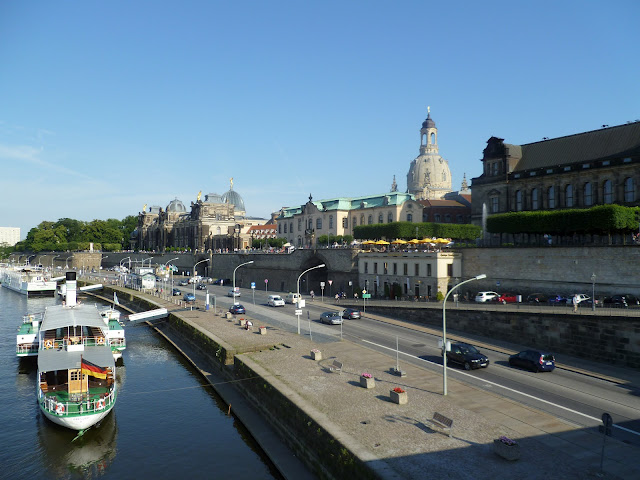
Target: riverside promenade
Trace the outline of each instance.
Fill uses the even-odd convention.
[[[402,479],[445,478],[468,479],[521,478],[536,479],[560,478],[567,479],[601,478],[616,479],[640,478],[640,449],[608,437],[605,448],[604,473],[599,471],[603,439],[594,429],[585,429],[536,409],[449,378],[447,397],[442,396],[442,375],[410,364],[402,364],[407,377],[394,376],[389,369],[396,364],[394,358],[345,340],[326,343],[314,343],[306,336],[300,336],[264,322],[253,321],[254,327],[248,332],[237,323],[239,318],[251,319],[250,314],[227,319],[210,311],[185,308],[152,295],[133,292],[137,296],[163,307],[202,334],[236,352],[236,359],[257,373],[261,381],[267,383],[303,411],[368,468],[363,478]],[[167,324],[159,327],[201,370],[260,444],[286,478],[313,478],[259,417],[266,415],[251,402],[240,396],[230,382],[221,381],[209,372],[197,352],[175,335]],[[519,461],[507,461],[493,452],[493,441],[503,435],[518,441],[521,453]],[[451,436],[439,432],[430,422],[435,411],[453,420]],[[400,405],[390,402],[390,390],[398,386],[407,392],[408,404]],[[318,476],[338,478],[322,465],[337,460],[318,458],[313,467]],[[367,389],[360,386],[360,376],[365,371],[375,377],[375,388]],[[343,364],[340,374],[329,369],[335,359]],[[318,361],[311,358],[311,349],[321,350],[322,359]],[[266,326],[266,335],[259,334],[258,326]],[[305,445],[307,438],[300,438],[300,444]],[[115,289],[125,294],[131,290]]]

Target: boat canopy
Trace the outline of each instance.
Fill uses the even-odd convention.
[[[67,351],[62,354],[56,349],[46,349],[38,351],[38,367],[41,372],[74,369],[80,369],[81,358],[101,367],[110,367],[113,369],[115,365],[113,355],[110,347],[106,345],[87,348],[82,352],[69,352]]]
[[[71,307],[59,305],[49,307],[46,309],[44,318],[41,327],[41,331],[51,330],[61,328],[76,326],[80,326],[104,328],[105,324],[98,310],[96,305],[91,305],[84,304]]]

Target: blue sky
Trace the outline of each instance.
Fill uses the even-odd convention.
[[[388,192],[395,174],[400,191],[405,191],[409,164],[419,154],[419,129],[429,106],[438,128],[440,153],[448,161],[457,190],[465,173],[468,179],[481,175],[481,153],[491,135],[519,145],[640,119],[640,64],[638,60],[640,1],[456,1],[452,2],[390,1],[145,1],[73,2],[27,1],[0,2],[0,164],[2,195],[0,226],[21,227],[22,237],[42,221],[67,217],[86,221],[137,215],[145,204],[165,206],[176,197],[189,206],[199,192],[224,194],[233,176],[235,189],[244,199],[248,215],[265,217],[284,206],[301,205],[312,193],[314,200]]]

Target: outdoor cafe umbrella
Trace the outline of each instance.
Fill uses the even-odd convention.
[[[389,242],[383,240],[379,240],[375,242],[375,245],[389,245]]]
[[[417,239],[413,239],[409,241],[408,242],[408,243],[415,244],[421,243],[419,242],[421,241]]]
[[[371,240],[367,240],[362,242],[363,245],[370,245],[375,244],[375,242]]]
[[[408,242],[402,239],[397,239],[393,241],[390,243],[395,244],[405,244]]]

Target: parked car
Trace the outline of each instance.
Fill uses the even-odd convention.
[[[206,290],[207,288],[205,284],[201,283],[199,284],[198,284],[196,288],[199,290]]]
[[[181,295],[181,291],[177,288],[173,288],[172,293],[173,296],[177,296]]]
[[[177,284],[180,286],[188,286],[188,281],[186,280],[182,280]]]
[[[183,297],[183,300],[186,302],[195,302],[196,298],[194,294],[192,293],[185,293]]]
[[[230,307],[229,310],[232,314],[245,314],[246,312],[246,310],[244,306],[240,304],[235,304]]]
[[[237,286],[235,292],[233,289],[229,290],[227,296],[232,297],[237,297],[241,296],[241,294]]]
[[[571,305],[573,304],[573,300],[575,297],[577,305],[578,304],[580,304],[584,302],[586,304],[591,305],[591,297],[585,294],[576,294],[568,297],[566,302]],[[598,301],[596,298],[596,305],[598,305]]]
[[[359,319],[361,318],[361,314],[360,310],[353,308],[346,308],[340,312],[342,318],[345,319]]]
[[[322,323],[326,323],[332,325],[338,325],[343,323],[343,320],[339,313],[340,312],[325,312],[320,315],[320,320]]]
[[[604,304],[608,304],[610,306],[618,306],[626,308],[630,306],[638,306],[638,300],[635,296],[627,294],[619,294],[608,297],[604,297]]]
[[[224,279],[220,278],[222,279],[217,279],[212,282],[213,284],[218,285],[228,285],[232,283],[232,280],[230,279]]]
[[[509,357],[509,365],[523,368],[531,370],[535,372],[552,371],[555,367],[555,359],[553,355],[549,353],[546,353],[535,350],[525,350]]]
[[[540,293],[533,293],[528,295],[526,299],[527,303],[547,303],[549,299],[548,295]]]
[[[497,299],[497,301],[504,304],[509,303],[517,303],[518,301],[519,296],[521,300],[521,296],[516,294],[506,293],[502,293]]]
[[[284,307],[285,303],[281,296],[277,295],[270,295],[268,301],[268,305],[275,307],[281,306]]]
[[[474,368],[487,368],[490,362],[488,358],[471,345],[463,343],[453,343],[450,350],[446,352],[448,362],[456,363],[462,365],[466,370],[470,370]]]
[[[491,291],[484,291],[482,292],[478,292],[475,297],[475,302],[485,303],[486,302],[492,301],[498,298],[499,294],[495,292]]]

